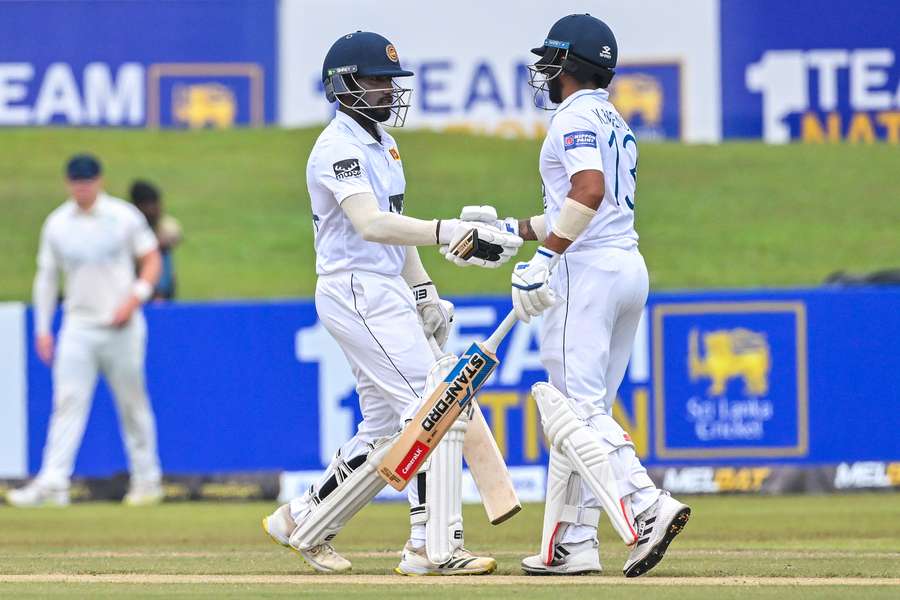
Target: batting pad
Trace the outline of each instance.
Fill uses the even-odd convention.
[[[568,460],[572,470],[579,474],[598,500],[609,517],[614,528],[627,546],[637,542],[637,536],[619,491],[613,470],[608,459],[608,452],[600,442],[598,433],[577,417],[567,398],[554,387],[546,383],[537,383],[532,388],[532,393],[538,406],[545,434],[553,447],[557,448]]]

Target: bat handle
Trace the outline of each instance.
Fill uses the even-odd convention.
[[[485,349],[493,353],[496,353],[499,346],[502,341],[516,323],[517,318],[514,310],[511,310],[493,333],[481,344]]]

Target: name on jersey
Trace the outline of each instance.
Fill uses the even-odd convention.
[[[597,142],[595,133],[590,131],[574,131],[569,133],[564,134],[563,138],[565,151],[581,147],[597,148]]]
[[[333,164],[333,168],[335,176],[338,180],[342,180],[348,178],[361,176],[361,168],[358,159],[352,158],[350,159],[341,160]]]

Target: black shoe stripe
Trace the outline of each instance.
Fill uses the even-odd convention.
[[[651,517],[653,518],[648,519],[645,521],[645,525],[648,525],[653,523],[656,519],[656,517]]]

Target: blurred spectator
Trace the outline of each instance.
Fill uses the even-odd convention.
[[[148,223],[157,236],[163,267],[161,277],[154,291],[153,298],[157,300],[172,300],[176,294],[176,278],[174,262],[172,254],[175,247],[181,242],[183,237],[181,225],[175,218],[163,212],[161,193],[157,187],[147,181],[137,180],[132,184],[130,191],[130,199],[146,218]]]

